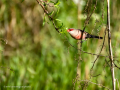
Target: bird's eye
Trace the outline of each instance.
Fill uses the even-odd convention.
[[[73,29],[68,29],[67,31],[69,32],[75,30]]]
[[[73,31],[73,29],[68,29],[71,31]]]

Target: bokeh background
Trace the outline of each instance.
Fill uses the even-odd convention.
[[[38,3],[34,0],[0,0],[0,90],[59,90],[72,90],[70,89],[80,90],[84,89],[91,90],[107,90],[107,89],[96,84],[102,84],[102,85],[111,89],[112,87],[112,81],[110,69],[105,60],[109,61],[109,59],[104,57],[99,57],[93,69],[92,74],[95,77],[90,77],[90,70],[93,64],[92,62],[95,60],[96,56],[84,53],[82,52],[79,56],[79,50],[75,49],[79,46],[77,43],[78,41],[71,38],[65,30],[60,34],[56,31],[50,20],[46,17],[45,26],[43,23],[45,15],[43,10]],[[55,19],[59,19],[63,22],[64,28],[79,28],[83,29],[84,27],[86,16],[87,14],[91,13],[94,7],[96,0],[92,0],[91,8],[87,8],[87,4],[89,0],[80,0],[82,1],[74,0],[60,0],[59,11]],[[119,67],[120,49],[120,44],[119,46],[120,40],[120,9],[119,0],[111,1],[111,33],[112,39],[113,53],[115,58],[115,62]],[[106,12],[107,8],[106,4],[106,0],[98,0],[97,4],[96,9],[92,15],[88,25],[87,26],[85,31],[89,32],[89,33],[97,35],[104,36],[104,32],[107,18],[106,17],[107,13]],[[87,52],[99,54],[103,40],[89,39],[87,41],[83,42],[82,49]],[[118,90],[119,86],[120,78],[120,70],[117,68],[115,68],[115,75],[117,80],[116,85],[117,90]],[[101,55],[108,55],[107,36],[106,37],[105,45]],[[76,81],[78,80],[86,80],[92,81],[86,84],[83,82]],[[78,72],[80,76],[79,79],[76,77]],[[51,8],[46,7],[47,10]],[[69,45],[70,42],[73,46]],[[13,87],[17,85],[19,87]],[[54,8],[50,11],[55,10]],[[55,2],[57,0],[52,0]]]

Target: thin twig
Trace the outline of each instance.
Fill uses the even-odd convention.
[[[106,33],[107,28],[106,27],[105,32],[103,43],[100,51],[99,53],[100,55],[104,46]],[[93,65],[91,69],[92,70],[95,64],[95,63],[99,57],[100,56],[97,56],[93,63]]]
[[[91,53],[84,51],[81,49],[79,49],[72,45],[67,39],[66,37],[67,42],[73,47],[78,50],[83,51],[81,52],[86,53],[92,55],[100,56],[105,57],[110,57],[108,56],[102,55]]]
[[[90,19],[96,8],[97,2],[97,0],[96,1],[96,2],[94,6],[94,8],[92,12],[89,16],[87,16],[85,23],[85,28],[86,26],[89,22]]]
[[[103,87],[109,90],[112,90],[110,89],[109,88],[104,86],[101,84],[95,83],[89,80],[77,80],[80,82],[86,82],[86,81],[93,84]]]
[[[1,68],[5,68],[10,70],[13,71],[14,71],[14,70],[8,67],[0,66]]]
[[[97,2],[97,0],[96,1],[96,5],[95,3],[94,8],[91,14],[88,16],[87,17],[85,21],[85,25],[82,31],[82,33],[81,37],[83,38],[83,34],[87,25],[88,24],[90,19],[96,8]],[[82,43],[81,43],[80,47],[82,47]],[[82,41],[82,39],[80,40]],[[88,0],[88,2],[89,2],[89,1]]]
[[[41,7],[42,7],[44,11],[47,15],[50,20],[51,20],[53,25],[58,33],[60,33],[58,29],[60,28],[57,28],[54,22],[54,20],[49,14],[49,13],[41,3],[39,0],[36,0]],[[41,0],[41,1],[42,1],[43,0]]]
[[[108,33],[108,38],[109,52],[109,57],[111,64],[111,68],[110,66],[112,76],[112,80],[113,90],[115,90],[115,80],[114,67],[113,55],[112,50],[111,39],[110,26],[110,9],[109,2],[111,1],[107,0],[107,19]]]
[[[54,7],[54,5],[50,5],[50,4],[46,2],[48,1],[45,1],[39,0],[44,3],[50,7]]]
[[[116,80],[118,84],[118,89],[120,90],[119,82],[117,78]]]
[[[120,67],[115,64],[115,63],[114,61],[115,68],[116,66],[119,70],[120,68]]]

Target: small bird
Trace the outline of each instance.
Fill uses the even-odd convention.
[[[103,37],[95,36],[95,35],[91,35],[91,34],[89,34],[88,32],[86,32],[85,31],[83,32],[83,30],[80,30],[80,29],[74,29],[74,28],[71,28],[66,31],[71,35],[71,37],[73,37],[74,39],[77,39],[77,40],[87,40],[87,38],[97,38],[97,39],[103,39]],[[83,33],[83,34],[82,34]]]

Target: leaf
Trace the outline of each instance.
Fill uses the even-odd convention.
[[[55,11],[53,11],[47,14],[51,16],[54,12]]]
[[[61,33],[66,33],[66,32],[68,28],[63,27],[60,32]]]
[[[63,22],[61,26],[58,27],[61,28],[63,27]]]
[[[53,1],[49,1],[49,2],[54,3]]]
[[[57,10],[55,14],[56,17],[58,13],[60,8],[58,6],[54,6],[58,9]]]
[[[27,70],[32,74],[36,74],[35,70],[31,69],[33,68],[28,67]]]
[[[45,25],[46,17],[45,19],[45,15],[43,21],[43,27]]]
[[[57,21],[61,22],[61,20],[59,19],[54,19]]]
[[[56,1],[58,2],[54,3],[54,6],[58,6],[60,4],[59,0]]]
[[[47,6],[47,4],[45,3],[42,4],[45,6]]]

